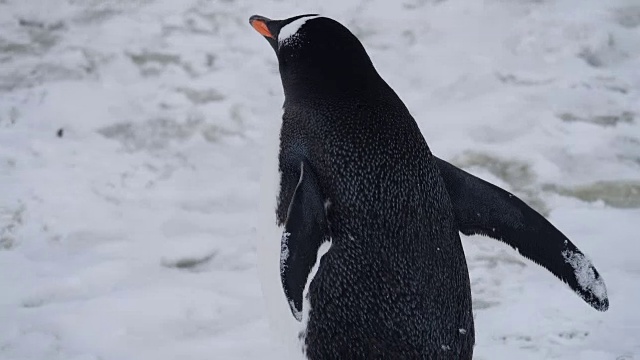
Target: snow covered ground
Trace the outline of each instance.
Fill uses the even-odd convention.
[[[476,359],[640,359],[640,351],[640,121],[640,3],[636,0],[452,0],[260,1],[0,0],[0,360],[280,359],[267,322],[258,278],[257,253],[261,167],[265,145],[276,140],[262,136],[267,125],[279,121],[283,97],[273,50],[247,23],[252,13],[279,18],[316,11],[341,21],[362,40],[380,73],[400,95],[414,115],[434,153],[517,194],[543,213],[589,255],[607,283],[611,304],[608,313],[594,311],[552,275],[496,241],[479,237],[462,238],[471,273],[477,336]]]

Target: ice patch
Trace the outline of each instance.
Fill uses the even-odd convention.
[[[594,269],[589,259],[585,255],[574,252],[570,250],[564,250],[562,254],[566,262],[572,266],[579,285],[584,289],[588,290],[601,301],[605,300],[607,297],[606,288],[604,283],[601,278],[597,278],[595,274]]]
[[[279,44],[281,44],[288,40],[293,39],[297,37],[297,33],[301,26],[305,24],[308,20],[315,19],[321,16],[315,15],[311,15],[309,16],[303,17],[293,21],[281,28],[278,37]]]

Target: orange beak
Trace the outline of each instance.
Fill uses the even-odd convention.
[[[261,20],[257,19],[253,19],[252,21],[251,19],[251,24],[254,29],[262,35],[264,36],[275,40],[275,37],[272,35],[265,22]]]

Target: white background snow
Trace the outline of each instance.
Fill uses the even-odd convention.
[[[479,237],[463,238],[472,281],[477,338],[476,359],[640,359],[640,9],[639,0],[433,0],[215,1],[0,0],[0,360],[279,359],[266,318],[256,267],[261,169],[263,148],[275,139],[263,137],[265,126],[279,120],[283,98],[275,55],[265,40],[247,24],[253,13],[279,19],[315,11],[341,21],[361,39],[378,69],[409,107],[434,153],[514,193],[542,212],[591,258],[607,283],[611,310],[598,313],[547,272],[496,241]]]

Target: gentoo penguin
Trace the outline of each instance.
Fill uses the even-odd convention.
[[[548,269],[594,308],[604,311],[609,307],[603,280],[587,258],[556,228],[515,196],[433,156],[415,121],[401,100],[379,75],[359,40],[346,28],[332,19],[315,15],[302,15],[283,20],[273,20],[257,15],[250,18],[251,26],[263,35],[276,52],[285,97],[278,156],[279,185],[274,220],[283,232],[270,241],[278,245],[280,259],[269,266],[279,267],[283,305],[290,308],[289,319],[302,325],[299,335],[304,356],[309,359],[472,359],[474,343],[474,327],[469,276],[459,233],[486,235],[507,243],[526,257]]]

